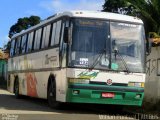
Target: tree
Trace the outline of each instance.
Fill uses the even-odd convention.
[[[137,16],[143,20],[145,26],[145,30],[148,35],[149,32],[153,32],[160,33],[160,17],[159,19],[160,13],[160,1],[158,0],[113,0],[105,0],[105,4],[103,6],[103,11],[114,12],[121,13],[119,14],[124,14],[124,13],[128,15]],[[117,4],[119,5],[116,5]],[[112,6],[114,7],[111,7]]]
[[[40,23],[41,19],[40,17],[36,16],[32,16],[28,17],[20,18],[16,21],[18,22],[16,23],[10,27],[9,36],[10,39],[14,34],[21,32],[23,30],[25,30],[32,26],[36,25],[36,24]],[[10,50],[11,45],[11,41],[7,41],[9,42],[4,46],[4,50],[9,52]]]
[[[115,13],[119,13],[124,14],[122,13],[121,13],[120,9],[121,11],[121,9],[126,7],[127,6],[127,2],[124,0],[105,0],[105,2],[103,6],[103,11],[111,12]]]
[[[19,18],[16,24],[12,25],[9,32],[9,36],[10,38],[15,34],[21,32],[23,30],[25,30],[32,26],[36,25],[36,24],[40,23],[41,20],[40,17],[36,16],[31,16],[29,17]]]

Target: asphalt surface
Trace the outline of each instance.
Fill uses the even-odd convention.
[[[126,120],[124,119],[129,120],[129,119],[134,120],[139,118],[141,117],[137,114],[130,113],[123,110],[117,110],[118,108],[114,106],[101,105],[87,104],[65,104],[63,108],[64,109],[59,110],[53,109],[48,106],[47,100],[41,99],[32,98],[28,97],[24,97],[21,99],[16,99],[14,95],[5,90],[1,89],[0,90],[0,120],[2,119],[3,120]]]

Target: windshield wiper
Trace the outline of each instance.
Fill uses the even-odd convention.
[[[106,55],[106,49],[103,49],[102,51],[96,59],[91,66],[92,67],[89,67],[90,70],[94,69],[94,68],[98,63],[99,61],[102,57],[105,52]]]
[[[113,48],[114,52],[115,62],[117,58],[116,57],[118,54],[121,59],[125,67],[126,71],[123,72],[131,73],[130,72],[126,62],[122,56],[119,52],[116,42],[116,40],[113,40],[112,43]]]
[[[123,71],[129,73],[130,73],[130,71],[128,67],[126,62],[123,57],[119,52],[118,49],[116,49],[114,50],[115,56],[115,61],[116,59],[117,54],[121,59],[124,65],[126,70]]]

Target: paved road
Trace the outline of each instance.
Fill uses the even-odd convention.
[[[97,120],[122,119],[126,119],[126,120],[130,119],[134,120],[135,119],[135,115],[121,111],[122,112],[118,112],[113,109],[114,110],[110,110],[110,106],[97,105],[75,104],[65,105],[63,110],[57,110],[49,108],[48,103],[47,105],[47,100],[31,98],[29,97],[25,97],[22,99],[16,99],[13,94],[10,93],[5,90],[0,89],[0,119],[5,120]],[[125,117],[128,115],[130,117]]]

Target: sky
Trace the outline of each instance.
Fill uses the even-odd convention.
[[[9,40],[8,35],[10,27],[16,23],[19,18],[28,17],[32,16],[30,15],[35,15],[40,17],[42,20],[56,13],[61,12],[68,10],[91,10],[98,11],[102,10],[102,5],[103,5],[105,0],[1,0],[0,3],[0,47],[3,47],[8,41]]]

